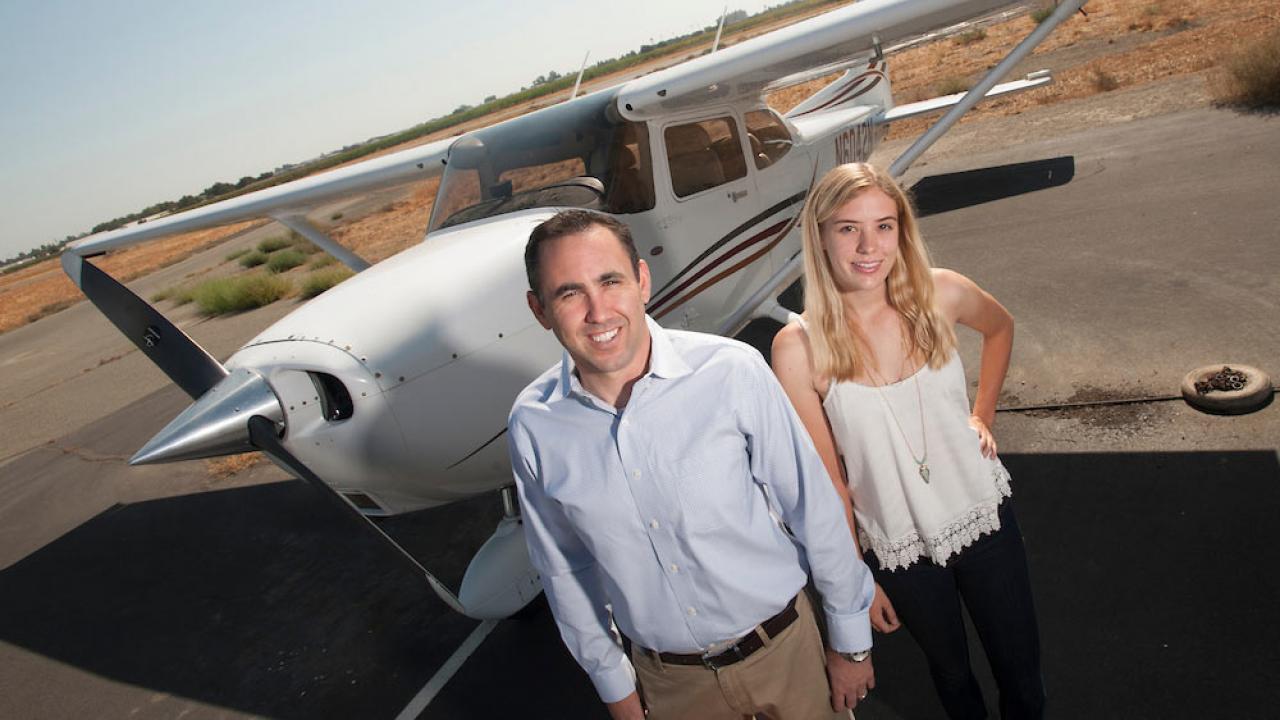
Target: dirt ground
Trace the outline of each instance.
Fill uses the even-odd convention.
[[[959,134],[966,124],[988,117],[1019,115],[1032,108],[1096,96],[1100,99],[1083,105],[1104,116],[1110,113],[1106,96],[1118,90],[1140,88],[1148,101],[1136,108],[1126,101],[1131,116],[1210,103],[1221,63],[1233,50],[1280,27],[1280,0],[1093,0],[1084,7],[1087,16],[1077,16],[1064,23],[1011,75],[1015,77],[1046,66],[1054,71],[1055,82],[1045,87],[984,103],[966,115],[952,135]],[[1033,28],[1033,21],[1027,13],[899,52],[889,60],[896,99],[904,103],[955,91],[972,82]],[[349,214],[329,230],[336,240],[372,262],[384,259],[422,239],[439,179],[431,179],[368,211]],[[0,334],[81,301],[82,297],[52,259],[0,278]],[[174,237],[108,255],[102,265],[115,276],[126,280],[139,277],[230,238],[253,225],[245,224]],[[545,97],[385,151],[391,152],[493,123],[559,101],[559,97]],[[697,55],[695,48],[587,84],[586,91],[611,85]],[[769,104],[785,111],[830,80],[823,79],[775,93]],[[924,131],[934,118],[921,116],[893,125],[889,140],[912,137]],[[728,38],[728,45],[804,18],[800,16]],[[1019,133],[1059,131],[1030,124],[1019,128]],[[1088,124],[1091,116],[1077,112],[1077,121]],[[946,150],[945,139],[931,154]]]

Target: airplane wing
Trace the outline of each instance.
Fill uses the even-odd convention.
[[[169,235],[221,226],[264,217],[273,218],[300,232],[351,266],[350,258],[363,263],[337,245],[305,223],[302,216],[308,211],[329,202],[359,193],[412,183],[440,174],[449,146],[457,139],[451,137],[370,160],[320,173],[297,180],[145,223],[91,236],[70,246],[65,253],[83,258]],[[71,278],[81,285],[78,275]]]
[[[1009,0],[864,0],[679,65],[630,81],[621,87],[618,99],[619,112],[630,120],[646,120],[715,102],[728,102],[833,72],[880,52],[882,46],[953,25],[1009,5]]]

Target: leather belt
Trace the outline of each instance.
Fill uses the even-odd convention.
[[[729,647],[715,655],[711,656],[701,654],[655,653],[661,662],[678,665],[701,665],[713,670],[732,665],[745,659],[765,645],[758,632],[753,631],[745,636]],[[778,613],[761,623],[758,627],[771,639],[776,637],[794,622],[798,617],[796,606],[797,599],[793,597],[786,607]]]

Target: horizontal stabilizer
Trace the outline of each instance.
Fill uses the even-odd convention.
[[[884,112],[875,119],[875,123],[888,123],[946,109],[955,105],[964,97],[965,93],[956,93],[898,106]],[[1030,74],[1022,80],[1008,82],[997,85],[984,95],[985,99],[1040,87],[1051,83],[1053,79],[1047,69]]]
[[[928,176],[921,179],[911,187],[911,194],[919,217],[947,212],[1067,184],[1074,178],[1075,162],[1071,155],[1041,160]]]

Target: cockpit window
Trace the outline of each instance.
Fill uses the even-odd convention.
[[[652,210],[655,202],[647,131],[643,124],[624,121],[612,109],[613,96],[603,95],[597,98],[589,97],[465,135],[452,145],[432,213],[429,231],[515,211],[537,207],[579,207],[621,214]]]
[[[787,127],[770,108],[746,112],[744,117],[748,135],[757,169],[762,170],[774,164],[792,148],[793,142]]]

